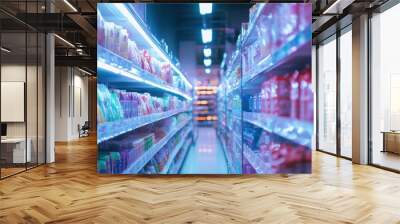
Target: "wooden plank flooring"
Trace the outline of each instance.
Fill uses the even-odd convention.
[[[119,176],[101,175],[96,174],[96,142],[94,137],[67,144],[57,144],[56,164],[43,166],[4,180],[0,181],[0,223],[139,223],[311,223],[400,223],[400,175],[368,166],[352,165],[350,161],[339,159],[316,151],[313,156],[313,174],[309,175],[236,176],[160,176],[154,177],[117,175]]]

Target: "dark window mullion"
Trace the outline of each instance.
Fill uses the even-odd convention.
[[[336,152],[337,156],[341,157],[341,104],[341,90],[340,86],[341,82],[341,65],[340,60],[341,62],[340,55],[340,40],[341,32],[339,28],[340,27],[337,27],[336,38]]]

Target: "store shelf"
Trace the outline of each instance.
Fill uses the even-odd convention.
[[[187,119],[187,120],[176,126],[176,128],[174,129],[167,135],[154,145],[132,164],[122,173],[127,174],[134,174],[139,173],[140,169],[141,171],[145,165],[163,148],[173,136],[177,133],[188,124],[191,120],[192,119]]]
[[[312,123],[284,117],[274,116],[261,113],[243,112],[243,120],[254,125],[264,129],[269,132],[273,133],[291,141],[298,144],[311,148],[311,141],[313,133],[313,125]]]
[[[175,72],[185,83],[189,88],[193,87],[186,77],[178,68],[173,62],[166,51],[162,48],[160,43],[158,41],[149,30],[147,26],[144,22],[136,12],[129,4],[121,3],[116,3],[112,4],[98,4],[98,10],[106,21],[111,21],[115,22],[119,25],[129,30],[131,36],[135,37],[136,43],[140,49],[145,49],[154,52],[153,56],[158,58],[158,60],[169,63]],[[124,19],[120,19],[122,16]]]
[[[174,95],[182,97],[188,100],[192,100],[192,97],[177,88],[171,86],[163,80],[159,79],[154,75],[144,70],[135,64],[116,54],[111,51],[100,46],[98,46],[98,57],[99,59],[97,63],[98,72],[102,74],[98,78],[99,83],[107,83],[108,85],[117,84],[119,88],[132,89],[140,89],[164,91],[168,92]],[[113,57],[113,60],[109,59]]]
[[[121,135],[152,123],[165,119],[181,113],[189,111],[189,109],[181,109],[159,113],[147,115],[140,116],[116,121],[101,123],[98,124],[98,128],[97,141],[99,143],[106,141]]]
[[[298,33],[295,37],[269,56],[260,61],[258,64],[253,66],[253,70],[246,73],[249,73],[243,76],[242,85],[245,89],[254,87],[256,85],[261,81],[265,80],[265,74],[270,73],[278,69],[280,73],[285,74],[285,72],[292,71],[300,66],[311,63],[311,59],[309,53],[311,49],[311,25],[302,31]]]
[[[166,164],[161,172],[161,174],[167,174],[170,168],[174,161],[175,157],[181,149],[185,142],[186,142],[186,138],[192,130],[194,128],[190,128],[183,136],[181,142],[177,144],[175,148],[174,148],[172,152],[169,156],[168,160]]]
[[[180,161],[176,161],[176,163],[170,171],[169,174],[178,174],[179,171],[182,166],[184,161],[185,161],[185,158],[187,153],[191,147],[190,145],[192,142],[192,138],[188,141],[187,146],[185,145],[184,144],[183,149],[185,151],[180,152],[183,153],[183,154],[179,160]]]
[[[236,170],[233,165],[231,160],[229,159],[228,152],[226,146],[225,141],[223,140],[221,135],[218,135],[219,139],[221,140],[219,141],[222,148],[224,152],[225,156],[227,162],[228,170],[232,172],[230,173],[237,173]]]
[[[241,121],[242,120],[241,116],[239,116],[237,115],[232,112],[231,116],[233,117],[231,118]]]
[[[265,174],[270,173],[271,167],[260,158],[259,155],[252,151],[247,145],[243,144],[243,156],[245,156],[245,157],[254,169],[256,170],[257,174]]]
[[[242,137],[241,134],[237,133],[238,132],[233,132],[233,138],[235,143],[239,146],[240,146],[241,149],[241,143],[242,139],[241,141]]]
[[[255,27],[258,22],[258,18],[259,19],[262,12],[263,11],[266,4],[264,3],[258,3],[256,4],[257,8],[255,13],[253,22],[249,23],[249,25],[245,36],[242,37],[242,45],[247,45],[256,39],[257,37],[256,35],[252,34]]]

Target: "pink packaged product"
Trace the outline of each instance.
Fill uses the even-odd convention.
[[[171,65],[168,63],[162,63],[161,68],[161,79],[163,80],[167,83],[171,84],[172,82],[172,72]]]
[[[105,22],[100,12],[98,12],[97,27],[97,41],[101,46],[105,46]]]
[[[118,49],[119,55],[127,59],[129,59],[129,44],[128,31],[125,29],[121,29],[120,33],[119,34],[118,42],[119,44]]]
[[[150,73],[152,73],[151,68],[151,64],[150,66],[151,61],[151,57],[147,51],[148,50],[142,50],[141,53],[141,65],[142,69]]]
[[[262,151],[260,150],[263,159],[271,165],[273,169],[278,170],[283,168],[287,168],[294,165],[298,163],[310,161],[311,157],[311,150],[309,150],[303,146],[298,146],[287,143],[281,142],[276,142],[272,141],[271,143],[267,145],[267,149]]]
[[[311,81],[311,72],[310,68],[305,68],[301,73],[299,78],[300,92],[300,111],[299,118],[306,121],[312,122],[313,120],[313,107],[314,103],[312,86]]]
[[[290,98],[291,104],[290,109],[291,107],[290,116],[291,118],[295,118],[296,119],[300,118],[300,97],[299,78],[299,73],[300,72],[296,71],[291,75],[290,82]]]
[[[281,32],[280,33],[281,42],[286,42],[291,39],[298,32],[299,10],[299,4],[282,4],[278,7],[279,11],[276,13],[282,17],[280,18],[276,18],[278,22],[279,21],[280,25],[280,29],[277,29]]]
[[[161,79],[161,69],[162,63],[155,58],[153,58],[151,62],[151,68],[153,72],[154,75]]]
[[[152,113],[152,108],[150,104],[150,94],[146,93],[144,94],[142,94],[140,98],[141,98],[141,103],[143,106],[145,114],[143,115],[147,115]]]
[[[270,80],[266,80],[268,81],[264,81],[262,85],[261,96],[261,112],[263,113],[270,114],[271,112],[271,84]]]
[[[297,7],[299,7],[299,14],[301,15],[299,23],[299,29],[300,31],[304,30],[307,26],[310,26],[312,22],[312,15],[311,10],[312,12],[312,6],[309,4],[301,4]]]
[[[122,37],[122,31],[124,30],[123,27],[122,27],[118,25],[114,25],[114,39],[112,51],[113,51],[117,54],[121,56],[122,56],[120,50],[121,42],[123,38]]]
[[[110,22],[105,22],[104,24],[105,42],[105,48],[110,49],[108,50],[113,50],[113,45],[115,41],[114,35],[114,23]]]
[[[278,75],[270,79],[271,83],[271,112],[273,115],[282,116],[289,116],[290,114],[290,104],[291,106],[290,97],[290,85],[289,76],[287,75]]]
[[[131,40],[128,40],[128,59],[132,62],[140,67],[141,67],[141,53],[137,46],[135,42]]]
[[[127,156],[128,154],[128,157],[125,162],[129,164],[132,163],[144,153],[144,136],[135,136],[131,135],[133,136],[129,136],[129,138],[125,138],[121,140],[114,140],[109,142],[107,148],[113,149],[117,151],[122,151],[126,150],[128,151]]]

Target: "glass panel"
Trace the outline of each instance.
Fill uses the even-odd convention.
[[[42,164],[45,163],[45,67],[45,56],[46,58],[45,49],[45,34],[39,34],[38,56],[39,60],[38,67],[38,80],[37,78],[38,84],[38,144],[37,142],[38,148],[38,164]]]
[[[26,123],[27,127],[27,151],[31,150],[30,156],[30,160],[28,160],[27,167],[29,168],[37,166],[38,160],[38,137],[37,139],[38,131],[38,64],[39,60],[38,55],[38,47],[39,43],[38,34],[35,30],[27,29],[27,62],[26,99],[26,107],[27,119]],[[34,1],[35,2],[27,2],[26,13],[38,13],[39,9],[38,2]],[[34,23],[38,23],[38,16],[35,16],[29,19],[37,21],[31,21]]]
[[[314,112],[313,116],[314,120],[313,122],[315,125],[317,116],[316,113],[317,113],[316,106],[316,101],[317,97],[315,96],[316,92],[316,88],[317,82],[316,84],[317,78],[316,80],[317,70],[317,49],[315,45],[313,45],[312,48],[312,86],[314,95],[313,96],[314,100],[313,104],[314,106],[313,112]],[[315,150],[316,148],[316,128],[314,128],[312,140],[312,150]]]
[[[400,64],[398,58],[398,53],[400,49],[398,42],[400,35],[393,27],[397,27],[397,24],[400,19],[400,5],[397,5],[392,8],[380,14],[375,15],[372,19],[372,50],[372,78],[371,82],[372,88],[371,116],[372,124],[372,163],[393,169],[400,170],[400,110],[398,97],[400,93]]]
[[[1,42],[2,48],[7,50],[1,50],[2,57],[1,58],[1,121],[3,127],[1,145],[2,173],[2,177],[8,176],[25,170],[26,160],[30,161],[30,151],[26,152],[26,130],[25,107],[26,74],[26,33],[14,33],[2,33],[1,38]]]
[[[28,39],[27,44],[28,61],[27,64],[27,80],[26,85],[27,91],[26,98],[27,108],[26,106],[27,114],[27,141],[28,145],[27,149],[31,151],[30,156],[31,157],[27,165],[29,169],[29,167],[33,167],[37,165],[38,155],[37,150],[38,142],[37,144],[38,121],[37,117],[38,107],[37,108],[38,98],[37,92],[38,88],[37,86],[38,82],[38,66],[37,68],[38,60],[38,48],[37,50],[38,42],[38,36],[36,32],[30,32],[26,34]]]
[[[336,73],[336,38],[332,36],[332,40],[327,42],[320,45],[318,49],[318,77],[318,87],[319,91],[318,96],[319,105],[318,128],[319,131],[318,136],[319,136],[318,143],[319,149],[332,153],[336,153]]]
[[[340,67],[341,71],[340,86],[340,109],[341,131],[341,155],[351,158],[352,156],[352,34],[351,30],[342,35],[340,38]]]

